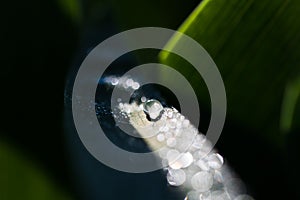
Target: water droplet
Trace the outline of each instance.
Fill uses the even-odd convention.
[[[186,168],[186,167],[190,166],[193,162],[193,157],[191,153],[187,152],[188,153],[182,153],[175,156],[175,153],[172,158],[172,159],[169,160],[169,166],[174,169]]]
[[[211,195],[210,191],[206,191],[208,192],[201,193],[199,196],[199,200],[211,200]]]
[[[172,118],[173,116],[173,111],[170,109],[169,108],[166,114],[168,118]]]
[[[153,99],[146,101],[144,104],[144,111],[149,115],[151,119],[155,119],[159,117],[159,116],[163,110],[163,106],[160,103],[160,102],[154,99]]]
[[[133,82],[133,80],[132,79],[128,79],[126,80],[126,84],[128,87],[132,86]]]
[[[221,168],[224,162],[223,158],[220,154],[216,153],[209,155],[208,158],[208,164],[211,168],[216,169],[217,169]]]
[[[217,182],[222,183],[224,180],[222,173],[218,170],[215,170],[214,177],[214,178]]]
[[[199,160],[198,160],[196,164],[198,165],[196,166],[199,166],[201,170],[205,171],[209,171],[210,167],[209,167],[208,163],[201,159]]]
[[[176,146],[176,139],[171,137],[172,138],[168,138],[167,141],[167,146],[172,147]]]
[[[189,152],[185,153],[182,153],[179,159],[179,162],[183,163],[182,164],[182,168],[185,168],[189,166],[193,163],[193,157],[191,153]]]
[[[180,162],[179,161],[180,152],[176,150],[170,150],[167,155],[168,162],[169,166],[173,169],[178,169],[182,168],[182,163]]]
[[[112,85],[116,85],[120,82],[119,81],[118,79],[114,77],[114,78],[111,79],[111,83]]]
[[[174,135],[177,137],[180,137],[182,133],[181,132],[181,131],[177,129],[174,131]]]
[[[132,85],[132,88],[135,90],[137,90],[140,86],[138,82],[134,82]]]
[[[180,154],[180,152],[176,150],[172,149],[168,151],[167,154],[167,160],[168,158],[169,162],[174,162],[177,158],[178,160],[178,158]]]
[[[203,192],[207,191],[212,187],[213,183],[213,177],[211,173],[204,171],[202,171],[197,173],[192,177],[191,182],[192,186],[194,189],[200,191],[198,192]]]
[[[186,175],[184,171],[180,169],[170,169],[168,170],[167,179],[168,183],[173,186],[178,186],[182,185],[185,181],[186,179]]]
[[[188,127],[189,123],[190,124],[189,120],[185,119],[184,121],[183,119],[182,126],[184,127]]]
[[[176,128],[179,129],[182,127],[182,123],[178,120],[176,124]]]
[[[157,137],[156,137],[159,142],[163,142],[165,140],[165,136],[162,134],[158,134]]]
[[[209,140],[205,140],[203,144],[202,143],[201,148],[194,153],[196,159],[200,159],[205,157],[209,154],[212,149],[212,146]]]
[[[166,138],[172,138],[173,136],[174,135],[170,132],[166,132],[165,135]]]
[[[144,102],[142,103],[146,102],[147,98],[146,100],[146,97],[142,96],[144,97],[141,97],[141,102]]]
[[[172,119],[168,121],[167,125],[170,129],[174,129],[176,126],[177,119],[176,121],[176,119]]]
[[[169,130],[170,129],[166,126],[162,127],[161,131],[164,132],[168,132]]]
[[[192,146],[197,149],[200,149],[205,141],[206,139],[204,135],[202,134],[197,134],[193,142]]]
[[[167,158],[167,154],[170,150],[170,149],[166,147],[161,147],[163,148],[159,149],[159,156],[164,159],[165,158]]]

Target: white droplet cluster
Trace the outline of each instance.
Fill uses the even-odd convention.
[[[233,191],[228,183],[234,179],[226,173],[227,168],[223,167],[224,163],[223,157],[214,150],[213,151],[212,146],[208,139],[202,134],[182,115],[175,108],[164,108],[164,111],[159,121],[152,124],[153,127],[160,126],[159,131],[156,138],[159,143],[166,147],[158,154],[162,159],[163,164],[167,163],[167,181],[172,186],[178,186],[182,185],[191,189],[185,200],[234,200],[239,198],[250,197],[246,195],[240,195]],[[230,180],[224,181],[224,177]]]
[[[170,185],[177,186],[184,184],[185,182],[189,182],[193,189],[199,192],[206,192],[213,186],[214,180],[214,170],[220,169],[224,163],[222,156],[216,153],[209,153],[212,148],[210,143],[204,135],[198,133],[198,130],[182,115],[175,109],[168,108],[164,108],[164,111],[159,121],[154,123],[153,126],[159,126],[159,131],[156,137],[157,141],[164,146],[168,147],[167,151],[163,149],[164,152],[159,154],[165,164],[166,162],[168,166],[167,168],[168,172],[167,179]],[[163,108],[157,100],[148,100],[144,105],[147,109],[147,113],[151,116],[153,113],[155,118],[156,118]],[[190,180],[186,180],[186,174],[192,178]],[[173,173],[176,177],[172,178]]]
[[[238,189],[232,189],[232,184],[228,184],[233,178],[232,173],[224,163],[223,157],[214,150],[209,140],[202,134],[182,115],[174,108],[163,108],[159,101],[153,99],[147,100],[145,97],[141,97],[141,105],[137,105],[136,103],[128,104],[119,103],[119,109],[131,118],[131,123],[134,122],[133,116],[138,116],[131,113],[144,111],[151,119],[156,120],[149,123],[139,123],[140,126],[150,126],[145,129],[155,132],[155,140],[163,147],[158,151],[158,155],[161,159],[164,166],[166,166],[168,183],[172,186],[182,186],[190,190],[186,196],[185,200],[253,200],[253,198],[247,195],[243,195],[237,192]],[[124,79],[110,78],[111,84],[121,86],[126,89],[130,87],[133,89],[139,89],[139,84],[131,79]],[[137,121],[141,120],[140,118]]]
[[[118,78],[120,77],[109,76],[104,79],[105,82],[110,84],[114,86],[119,86],[120,88],[136,90],[139,89],[140,85],[139,83],[128,77],[122,77]]]

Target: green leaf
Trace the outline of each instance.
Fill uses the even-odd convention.
[[[71,19],[74,23],[78,24],[82,22],[83,14],[82,8],[79,0],[58,0],[58,3],[61,8],[66,15],[71,18]]]
[[[17,199],[28,200],[67,200],[71,199],[56,185],[39,169],[32,162],[32,161],[25,157],[15,149],[9,146],[2,141],[0,141],[0,200],[13,200]]]
[[[171,0],[154,0],[150,1],[130,0],[112,0],[112,9],[114,13],[114,16],[119,23],[122,29],[128,29],[140,27],[151,26],[164,27],[173,28],[177,28],[182,22],[190,13],[194,7],[198,4],[199,0],[191,0],[187,2],[183,1],[177,1],[175,2]]]
[[[269,139],[282,143],[283,139],[282,129],[280,129],[281,114],[282,110],[289,109],[293,109],[293,106],[287,106],[290,102],[283,103],[285,108],[282,108],[283,99],[287,82],[292,79],[298,79],[300,72],[299,68],[300,48],[300,1],[292,1],[270,0],[263,1],[251,0],[247,1],[235,0],[206,0],[200,4],[180,27],[179,31],[191,37],[200,43],[208,52],[216,63],[223,78],[227,95],[228,107],[228,118],[244,126],[249,130],[260,134]],[[161,52],[160,57],[161,62],[182,71],[193,84],[200,97],[201,106],[209,107],[210,103],[208,98],[205,98],[207,92],[202,83],[200,84],[193,72],[188,66],[187,62],[172,53],[165,52]],[[289,126],[292,111],[289,111],[283,116],[289,118],[283,121],[284,126]],[[180,39],[173,37],[167,45],[175,48]],[[299,92],[299,87],[295,87],[292,96],[293,100],[286,100],[294,102],[296,93]]]
[[[281,128],[282,132],[287,133],[293,130],[299,129],[300,128],[298,123],[300,119],[300,116],[296,116],[296,114],[300,114],[298,110],[297,109],[297,103],[300,103],[300,76],[299,79],[295,80],[291,80],[287,85],[285,91],[283,100],[281,118]],[[296,118],[297,119],[299,120],[297,122]]]

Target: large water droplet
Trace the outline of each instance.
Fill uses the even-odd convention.
[[[163,142],[165,139],[165,138],[164,134],[158,134],[157,137],[156,137],[159,142]]]
[[[179,163],[180,161],[182,165],[182,169],[183,168],[189,167],[192,163],[193,161],[193,157],[191,153],[189,152],[185,153],[182,153],[179,159]]]
[[[167,141],[167,146],[172,147],[174,147],[176,144],[176,139],[171,137],[172,138],[168,138]]]
[[[208,156],[208,162],[209,166],[213,168],[213,169],[217,169],[221,168],[224,162],[223,157],[219,154],[217,153],[215,153]]]
[[[205,171],[209,171],[210,168],[208,164],[205,160],[201,159],[196,162],[197,166],[199,166],[201,170]]]
[[[151,99],[149,100],[144,103],[144,111],[148,114],[150,118],[154,120],[156,119],[160,116],[162,111],[163,111],[163,107],[160,102],[154,99]]]
[[[167,176],[168,183],[171,185],[176,186],[182,185],[185,181],[186,179],[186,175],[184,171],[180,169],[169,169]]]
[[[213,177],[211,173],[204,171],[200,171],[193,176],[191,180],[192,187],[196,190],[200,192],[203,192],[207,191],[212,187],[213,183]]]
[[[191,165],[193,161],[193,157],[191,153],[190,152],[184,153],[180,153],[176,150],[170,150],[168,153],[167,158],[168,156],[169,165],[172,169],[176,169],[185,168]]]
[[[180,152],[176,150],[172,149],[168,151],[167,154],[167,158],[170,164],[171,163],[175,161],[179,158]]]

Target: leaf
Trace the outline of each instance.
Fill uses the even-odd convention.
[[[294,120],[296,113],[296,107],[298,102],[300,102],[300,78],[297,80],[293,80],[289,82],[288,83],[285,90],[282,107],[281,120],[281,130],[285,133],[287,133],[291,131],[291,129],[296,129],[296,127],[291,127],[298,125]],[[300,119],[298,116],[297,119]]]
[[[58,0],[58,3],[61,8],[64,12],[65,13],[70,17],[73,22],[78,24],[81,23],[83,17],[83,13],[80,2],[79,0]]]
[[[177,28],[180,24],[198,3],[198,0],[192,0],[188,2],[180,1],[175,2],[170,0],[163,0],[165,1],[157,0],[148,1],[130,0],[112,0],[112,9],[114,13],[114,16],[120,24],[121,28],[126,29],[149,26],[166,27],[173,28]]]
[[[226,1],[218,0],[206,0],[200,4],[180,27],[179,31],[191,37],[201,44],[209,53],[217,65],[224,81],[227,95],[228,118],[242,125],[253,132],[259,133],[269,139],[282,143],[283,135],[280,129],[280,124],[283,98],[287,82],[291,79],[299,78],[300,38],[300,1],[287,1],[273,0],[259,1],[251,0],[247,1],[233,0]],[[184,73],[193,84],[200,97],[207,96],[205,88],[193,74],[193,70],[189,69],[187,63],[173,54],[166,52],[161,52],[160,57],[161,62],[184,72]],[[175,48],[180,39],[173,37],[167,45]],[[210,103],[208,98],[200,99],[201,104],[208,108]]]

